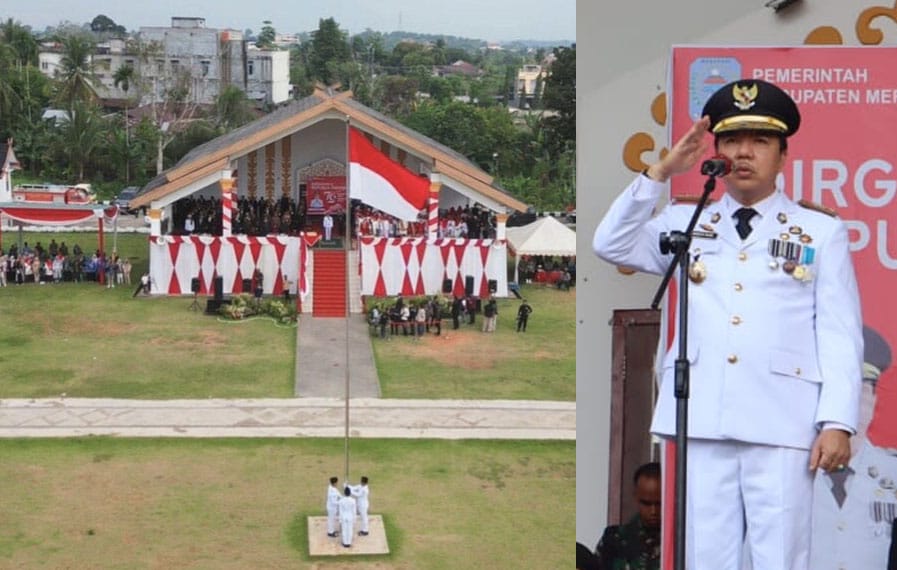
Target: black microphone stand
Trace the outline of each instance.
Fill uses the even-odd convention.
[[[663,254],[673,253],[673,257],[652,303],[651,308],[657,310],[674,272],[678,266],[679,272],[678,309],[679,313],[678,326],[678,356],[675,362],[674,377],[674,392],[677,404],[676,411],[676,455],[674,513],[674,570],[685,570],[687,451],[689,382],[690,366],[687,355],[688,291],[689,280],[688,271],[691,259],[689,251],[693,231],[699,217],[716,185],[716,172],[710,172],[701,197],[695,208],[686,230],[660,234],[660,249]]]

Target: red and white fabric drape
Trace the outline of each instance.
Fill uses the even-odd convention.
[[[243,279],[251,279],[257,267],[264,274],[264,294],[282,294],[284,277],[296,284],[300,298],[304,299],[308,292],[306,276],[307,252],[308,245],[303,237],[277,236],[256,237],[252,236],[193,236],[156,236],[150,238],[150,269],[152,280],[152,293],[167,295],[190,294],[191,279],[199,277],[200,294],[212,294],[214,290],[214,279],[220,275],[223,279],[223,289],[225,294],[248,292],[243,290]]]
[[[433,295],[443,293],[443,283],[447,280],[451,281],[452,294],[464,296],[467,276],[473,279],[473,295],[483,297],[489,296],[489,280],[495,280],[496,296],[507,296],[507,247],[505,241],[489,240],[415,238],[388,238],[366,237],[361,239],[361,291],[362,295],[393,296]]]

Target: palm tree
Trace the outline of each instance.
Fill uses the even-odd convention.
[[[28,28],[22,25],[11,18],[9,18],[0,25],[0,43],[10,46],[15,53],[14,59],[17,67],[22,67],[28,65],[37,66],[38,60],[38,45],[37,41]]]
[[[120,87],[124,91],[125,95],[124,128],[125,126],[125,144],[129,147],[130,143],[128,105],[128,94],[131,82],[135,76],[135,68],[129,64],[125,64],[117,69],[113,75],[114,87]],[[126,165],[126,182],[129,186],[130,178],[130,162],[128,158]],[[130,151],[125,155],[130,157]]]
[[[107,126],[95,107],[88,103],[75,101],[69,112],[69,118],[63,122],[55,133],[52,145],[57,154],[65,159],[66,163],[77,170],[77,178],[79,182],[84,180],[85,167],[93,159],[103,142]]]
[[[91,58],[94,50],[94,45],[91,39],[83,35],[72,34],[62,38],[62,56],[58,73],[59,84],[57,94],[57,101],[71,111],[77,102],[93,102],[97,97],[94,85],[98,82],[93,69]]]

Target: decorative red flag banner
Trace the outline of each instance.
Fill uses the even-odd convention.
[[[307,184],[307,213],[312,215],[339,214],[345,212],[346,196],[346,182],[344,176],[322,176],[310,178]]]
[[[420,210],[426,206],[429,195],[430,182],[428,178],[419,176],[377,149],[361,132],[349,126],[350,196],[391,215],[406,221],[416,221]]]

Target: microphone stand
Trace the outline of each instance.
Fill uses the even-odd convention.
[[[657,310],[674,272],[678,265],[679,272],[678,309],[679,313],[678,326],[678,356],[675,362],[674,377],[674,392],[676,399],[676,455],[674,513],[674,570],[685,570],[687,451],[689,382],[690,364],[687,355],[688,293],[689,280],[688,273],[691,257],[689,250],[693,231],[699,217],[716,185],[716,173],[711,172],[705,184],[703,193],[695,208],[686,230],[660,234],[660,249],[663,254],[673,253],[673,257],[652,303],[651,308]]]

